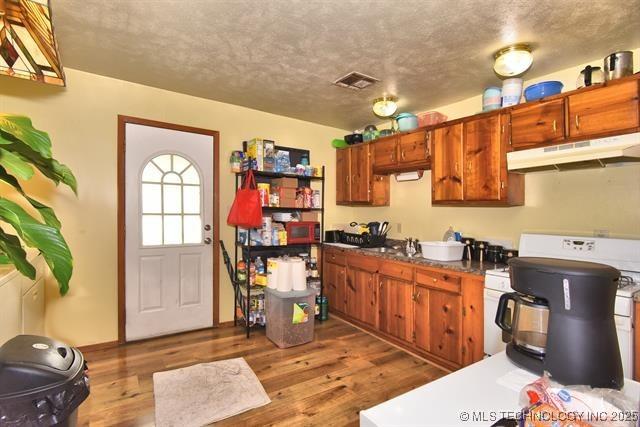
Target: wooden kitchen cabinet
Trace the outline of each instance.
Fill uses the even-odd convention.
[[[463,160],[464,164],[463,185],[463,201],[495,201],[500,200],[501,191],[501,131],[500,116],[497,114],[468,121],[463,124]]]
[[[375,172],[384,173],[394,169],[398,163],[398,136],[389,136],[391,137],[386,137],[372,143],[373,149],[373,166]]]
[[[510,131],[511,135],[510,144],[515,150],[534,148],[540,146],[549,145],[562,142],[565,137],[565,111],[564,113],[565,103],[564,99],[554,99],[556,100],[535,102],[513,110],[510,115]]]
[[[633,79],[622,82],[610,84],[604,87],[568,95],[568,138],[580,138],[580,139],[624,133],[636,130],[640,126],[638,97],[639,89],[639,79]]]
[[[389,177],[374,175],[372,165],[370,144],[357,144],[350,147],[336,150],[336,203],[344,205],[355,205],[384,206],[389,204]]]
[[[463,201],[463,187],[461,167],[462,157],[462,122],[458,124],[437,128],[433,134],[431,175],[432,183],[432,202]]]
[[[413,283],[385,276],[379,276],[379,290],[378,313],[379,329],[383,332],[404,341],[413,343]]]
[[[377,321],[377,290],[375,273],[350,267],[347,274],[347,312],[356,319],[368,325],[376,327]]]
[[[347,304],[346,287],[346,267],[344,266],[325,261],[323,268],[324,282],[324,293],[328,300],[331,309],[344,313],[346,313]]]
[[[422,130],[401,135],[400,134],[398,148],[400,165],[404,168],[430,168],[430,158],[431,154],[430,141],[431,140],[433,131]]]
[[[329,299],[330,311],[373,333],[378,334],[398,345],[453,369],[468,365],[482,359],[484,355],[483,324],[484,320],[483,303],[484,277],[451,271],[447,269],[426,267],[380,257],[364,255],[347,250],[326,247],[323,252],[325,283],[325,294]]]
[[[499,206],[520,205],[524,203],[524,179],[522,175],[514,173],[508,173],[506,159],[508,140],[507,132],[503,130],[508,122],[508,115],[504,113],[496,113],[465,120],[458,124],[437,128],[434,132],[432,155],[432,204],[448,204],[478,206]]]
[[[336,203],[340,204],[343,203],[349,203],[351,200],[351,149],[336,149]]]

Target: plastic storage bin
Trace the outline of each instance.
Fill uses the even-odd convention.
[[[64,344],[45,337],[28,335],[19,335],[6,342],[0,349],[0,425],[12,425],[49,426],[64,427],[76,425],[78,406],[89,396],[89,380],[85,373],[86,369],[84,358],[81,352]]]
[[[280,292],[273,289],[265,288],[266,328],[266,336],[280,348],[286,348],[303,344],[313,341],[314,334],[315,292],[311,288],[304,291]]]
[[[457,261],[462,259],[463,251],[465,246],[463,243],[455,241],[427,241],[425,242],[419,242],[421,249],[423,258],[441,261]]]

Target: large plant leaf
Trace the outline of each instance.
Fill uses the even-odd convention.
[[[0,227],[0,264],[5,264],[7,263],[2,261],[8,261],[15,266],[20,273],[32,279],[35,279],[36,271],[33,265],[28,262],[25,250],[22,247],[19,239],[15,236],[5,233]]]
[[[67,244],[57,228],[41,223],[32,217],[21,207],[8,199],[0,198],[0,219],[6,222],[12,226],[27,246],[34,247],[39,249],[57,281],[59,286],[60,295],[67,294],[69,281],[71,277],[73,269],[72,257]]]
[[[22,142],[45,158],[51,158],[51,142],[47,133],[34,128],[31,121],[28,117],[24,116],[5,114],[0,114],[0,132],[5,133],[4,137],[8,139],[15,139]]]
[[[61,224],[52,208],[32,198],[25,193],[17,179],[6,171],[1,165],[0,168],[0,181],[3,181],[14,187],[39,213],[47,225],[60,229]]]
[[[16,142],[13,144],[2,147],[19,154],[22,158],[27,160],[33,164],[41,173],[57,184],[61,182],[69,186],[77,195],[77,182],[75,177],[69,168],[52,158],[45,158],[37,152],[33,150],[26,144],[20,142]]]
[[[33,169],[21,156],[14,153],[3,148],[0,148],[0,165],[12,172],[20,178],[26,180],[30,179],[34,173]]]

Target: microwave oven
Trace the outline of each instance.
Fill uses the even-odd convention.
[[[312,221],[302,221],[298,222],[288,222],[285,227],[287,234],[287,244],[294,243],[292,244],[301,243],[313,243],[320,242],[320,223]]]

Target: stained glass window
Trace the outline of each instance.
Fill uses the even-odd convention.
[[[0,0],[0,73],[16,77],[33,80],[56,85],[64,86],[65,79],[54,35],[49,4],[48,0]]]

